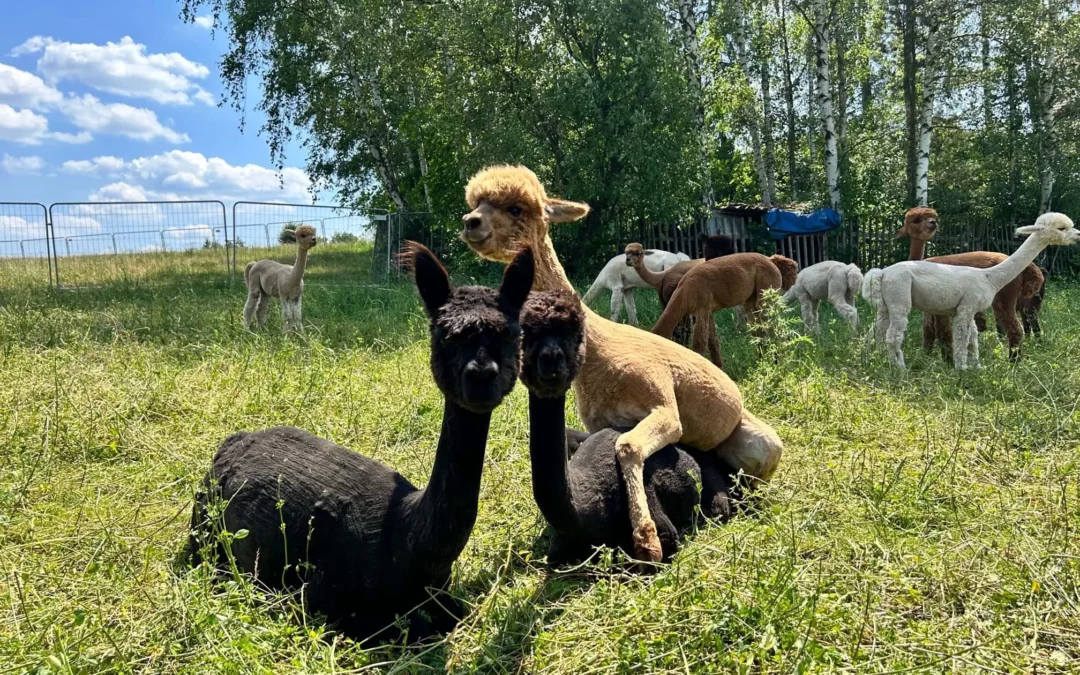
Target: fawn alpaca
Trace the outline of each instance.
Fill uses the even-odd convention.
[[[303,224],[294,231],[298,249],[296,263],[290,266],[268,259],[248,263],[243,273],[248,290],[248,296],[243,312],[244,327],[250,329],[255,319],[260,326],[266,322],[270,297],[281,297],[283,330],[302,332],[301,305],[303,290],[303,279],[309,250],[317,244],[315,228]]]

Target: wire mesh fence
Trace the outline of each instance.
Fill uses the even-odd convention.
[[[0,279],[7,279],[5,283],[17,286],[27,283],[53,283],[53,275],[47,211],[47,207],[41,203],[0,202]]]

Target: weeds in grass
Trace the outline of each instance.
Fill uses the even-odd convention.
[[[453,591],[472,611],[446,640],[413,648],[364,649],[303,616],[297,596],[267,593],[239,574],[216,578],[207,567],[175,565],[188,537],[191,498],[221,440],[234,431],[291,423],[386,462],[419,484],[428,476],[439,429],[441,398],[430,378],[424,317],[411,287],[309,287],[305,292],[305,337],[282,337],[279,324],[253,334],[240,327],[243,290],[216,283],[154,284],[125,282],[56,294],[0,274],[0,673],[648,672],[1075,672],[1080,658],[1080,377],[1070,358],[1080,352],[1080,293],[1057,281],[1048,289],[1044,338],[1027,343],[1023,362],[1011,365],[994,333],[983,334],[984,367],[958,374],[908,340],[909,373],[902,375],[828,311],[823,315],[824,337],[812,342],[797,333],[794,316],[766,301],[769,337],[758,344],[723,312],[716,315],[726,363],[754,413],[774,424],[787,445],[781,467],[754,507],[723,526],[702,528],[658,575],[627,576],[610,550],[578,570],[552,574],[543,565],[543,523],[532,501],[528,465],[526,396],[520,387],[493,416],[477,525],[454,574]],[[653,294],[638,294],[644,327],[660,314]]]

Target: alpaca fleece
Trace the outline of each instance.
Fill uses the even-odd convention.
[[[590,304],[604,288],[611,290],[610,320],[618,322],[625,304],[629,324],[637,327],[638,323],[634,293],[635,289],[651,287],[639,275],[635,269],[625,265],[624,256],[620,255],[612,258],[607,262],[583,298],[584,304]],[[649,249],[644,252],[646,265],[652,272],[662,272],[680,262],[689,260],[688,256],[682,253],[676,254],[661,250]]]
[[[304,274],[309,250],[317,245],[316,231],[314,227],[304,225],[296,228],[295,233],[298,250],[295,265],[287,265],[268,259],[247,263],[243,274],[249,294],[243,311],[243,321],[245,328],[250,329],[255,321],[259,325],[264,324],[267,317],[270,297],[281,298],[283,328],[285,332],[295,331],[303,332],[301,313]]]
[[[507,268],[500,291],[471,287],[452,289],[445,269],[428,249],[410,242],[405,250],[415,272],[417,286],[431,322],[433,375],[445,397],[442,428],[429,483],[421,490],[390,467],[301,430],[285,427],[232,435],[220,446],[193,509],[191,550],[197,563],[206,550],[216,551],[218,564],[228,560],[269,588],[305,588],[307,609],[324,615],[346,634],[356,638],[396,638],[394,631],[385,630],[399,614],[405,616],[409,642],[449,630],[463,614],[460,604],[446,593],[452,565],[465,546],[476,519],[481,476],[491,413],[515,385],[519,364],[520,329],[516,319],[532,285],[534,265],[531,250],[524,248]],[[245,528],[249,536],[229,542],[219,531],[235,533]]]
[[[802,318],[808,330],[813,334],[820,334],[819,308],[821,300],[828,300],[850,325],[853,332],[858,329],[858,312],[854,305],[854,301],[861,288],[863,274],[855,264],[846,264],[836,261],[824,261],[805,268],[798,273],[796,282],[784,295],[784,302],[800,301]]]
[[[632,428],[616,440],[616,451],[626,484],[636,559],[659,561],[663,553],[646,501],[643,479],[644,460],[668,444],[679,442],[697,449],[718,452],[729,465],[763,481],[769,479],[779,463],[784,446],[773,430],[744,409],[738,388],[730,378],[704,358],[672,342],[632,327],[611,322],[585,308],[586,356],[573,386],[580,419],[590,431],[619,426]],[[531,246],[536,254],[535,290],[573,289],[558,259],[548,232],[551,224],[582,219],[588,212],[588,205],[549,197],[533,172],[522,166],[492,166],[473,175],[465,190],[471,211],[464,216],[461,238],[481,257],[506,263],[521,246]]]

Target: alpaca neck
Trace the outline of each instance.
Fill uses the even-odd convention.
[[[660,289],[665,273],[656,273],[650,270],[646,265],[643,257],[635,260],[634,268],[643,281],[656,289]]]
[[[1038,234],[1029,236],[1017,250],[1004,261],[983,271],[987,278],[997,291],[999,290],[1018,276],[1048,245]]]
[[[925,255],[926,240],[918,239],[914,237],[909,237],[909,256],[908,260],[913,261],[919,261],[924,259]]]
[[[529,393],[530,453],[533,495],[538,507],[546,520],[556,531],[569,532],[578,529],[578,516],[573,497],[573,492],[569,477],[569,469],[565,430],[565,396],[550,398],[541,398]]]
[[[449,399],[445,399],[441,432],[430,479],[411,511],[413,552],[420,563],[448,563],[457,558],[465,546],[476,520],[482,471],[491,413],[474,413],[463,408]]]
[[[535,270],[534,280],[532,288],[537,291],[564,290],[574,290],[568,279],[555,251],[549,235],[545,235],[543,240],[534,246]]]
[[[301,247],[298,250],[296,261],[290,273],[288,281],[290,286],[294,288],[299,286],[303,278],[305,270],[308,253],[306,248]]]

